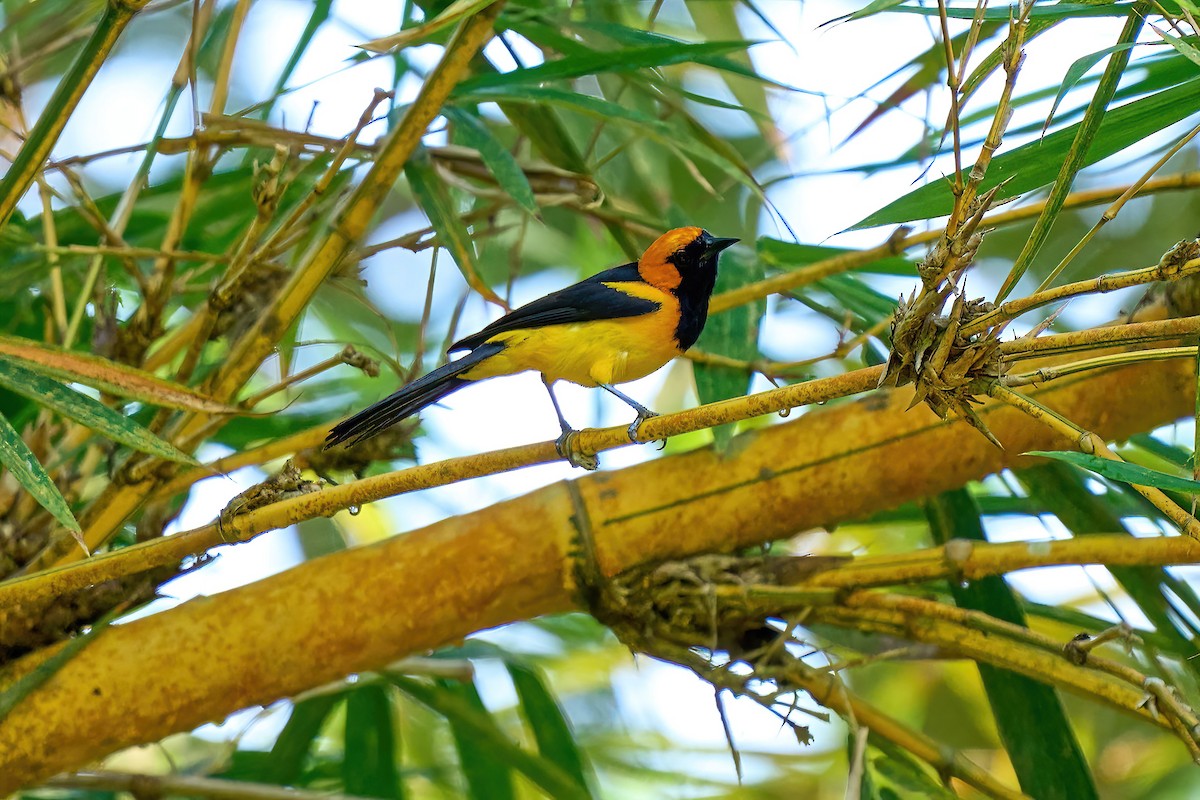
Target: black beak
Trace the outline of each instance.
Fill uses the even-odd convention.
[[[714,238],[708,243],[704,253],[705,257],[714,255],[741,241],[736,238]]]

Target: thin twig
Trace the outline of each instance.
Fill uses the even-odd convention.
[[[351,795],[310,791],[266,784],[177,774],[159,775],[140,774],[109,771],[97,771],[62,775],[51,779],[43,785],[51,788],[108,792],[127,792],[138,798],[149,798],[179,795],[205,798],[209,800],[367,800]]]

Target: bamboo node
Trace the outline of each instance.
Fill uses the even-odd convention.
[[[960,573],[974,553],[974,544],[971,540],[959,538],[948,540],[943,547],[943,552],[946,563],[956,574]]]

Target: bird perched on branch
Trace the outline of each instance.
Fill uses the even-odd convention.
[[[553,383],[564,379],[587,387],[601,387],[630,405],[638,415],[628,429],[631,441],[636,441],[641,422],[655,414],[613,386],[651,374],[694,344],[704,327],[716,278],[718,254],[739,240],[715,237],[695,226],[669,230],[649,246],[637,262],[612,268],[516,309],[448,348],[451,353],[464,350],[469,352],[400,388],[397,392],[334,426],[326,439],[326,448],[346,442],[353,444],[373,436],[470,383],[489,378],[532,370],[540,372],[563,431],[556,443],[559,453],[574,465],[595,469],[596,458],[575,449],[572,429],[566,421],[553,390]]]

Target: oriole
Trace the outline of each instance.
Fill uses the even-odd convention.
[[[479,380],[531,370],[540,372],[563,431],[557,442],[558,451],[574,465],[595,469],[595,458],[577,452],[572,444],[573,429],[568,425],[552,389],[555,381],[566,380],[585,386],[603,388],[631,406],[638,413],[628,432],[635,442],[640,424],[656,414],[616,389],[614,385],[645,377],[694,345],[704,326],[717,274],[718,254],[739,240],[714,237],[696,226],[669,230],[648,247],[638,261],[607,270],[520,307],[449,347],[450,353],[467,349],[468,353],[407,384],[397,392],[334,426],[326,439],[326,448],[345,442],[357,443],[416,413],[466,385]]]

